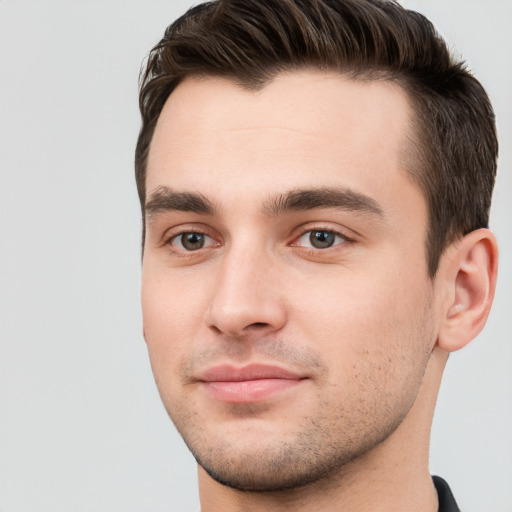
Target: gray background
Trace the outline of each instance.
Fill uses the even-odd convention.
[[[198,506],[194,463],[159,403],[142,338],[139,305],[140,253],[140,221],[133,175],[133,151],[138,129],[137,78],[140,62],[168,24],[189,5],[189,1],[138,1],[0,0],[0,312],[0,509],[4,512],[92,512],[187,511]],[[511,269],[512,115],[512,1],[410,0],[403,3],[427,14],[485,84],[497,110],[501,147],[500,171],[491,222],[501,244],[501,269],[495,305],[485,332],[468,347],[450,358],[433,427],[431,471],[448,479],[464,511],[512,512],[512,273]]]

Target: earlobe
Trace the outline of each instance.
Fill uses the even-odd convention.
[[[461,349],[479,334],[486,322],[494,296],[496,282],[498,262],[498,251],[495,236],[487,229],[479,229],[470,233],[458,241],[454,245],[444,256],[448,259],[445,263],[446,284],[449,288],[448,299],[443,311],[443,316],[438,339],[438,345],[446,351],[451,352]]]

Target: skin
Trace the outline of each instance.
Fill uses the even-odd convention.
[[[147,177],[147,211],[142,284],[144,332],[157,385],[167,411],[198,461],[202,511],[341,510],[395,510],[437,511],[437,499],[428,471],[428,438],[434,404],[447,353],[461,347],[483,324],[493,293],[495,241],[486,232],[455,245],[444,253],[436,279],[428,278],[425,251],[427,217],[424,197],[405,171],[411,112],[407,96],[397,85],[381,81],[355,82],[334,74],[306,71],[278,76],[260,91],[251,92],[219,78],[187,79],[171,94],[159,118],[150,150]],[[199,376],[217,364],[238,368],[255,363],[273,365],[299,376],[299,381],[261,400],[232,403],[214,396]],[[297,190],[314,191],[344,192],[329,204],[283,208],[283,198]],[[461,265],[471,257],[478,268],[492,277],[481,277],[476,300],[470,269],[461,277]],[[484,302],[480,320],[461,334],[462,314]],[[316,232],[334,242],[329,248],[314,246],[309,234]],[[205,203],[198,204],[182,194],[194,194]],[[195,244],[186,246],[188,232]],[[365,203],[351,202],[354,194]]]

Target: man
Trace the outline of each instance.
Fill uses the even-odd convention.
[[[143,122],[136,153],[136,173],[144,220],[142,299],[145,337],[155,378],[166,409],[199,464],[201,511],[458,511],[446,481],[428,474],[429,433],[436,397],[448,354],[467,345],[484,326],[493,298],[497,269],[497,245],[487,223],[496,168],[497,146],[493,112],[484,89],[462,64],[454,61],[428,20],[387,0],[222,0],[196,6],[168,28],[163,39],[151,52],[142,78],[140,102]]]

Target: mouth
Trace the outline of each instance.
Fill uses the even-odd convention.
[[[211,367],[199,375],[198,380],[208,394],[217,400],[228,403],[235,403],[244,404],[261,402],[282,394],[298,386],[309,377],[304,376],[278,366],[254,364],[243,367],[237,367],[226,365]]]

